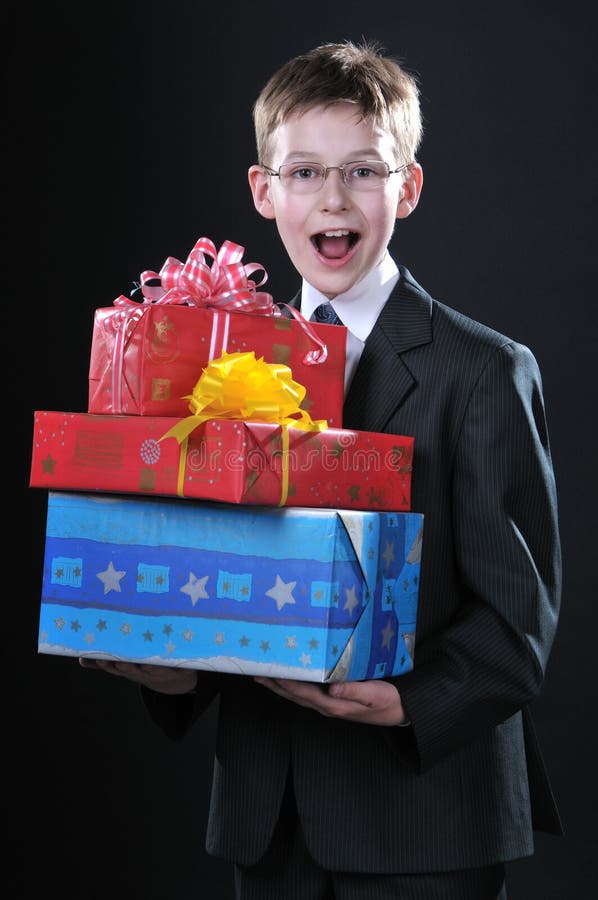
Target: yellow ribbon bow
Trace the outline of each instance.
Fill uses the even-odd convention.
[[[328,428],[327,420],[313,420],[307,411],[299,407],[306,394],[306,388],[292,378],[291,368],[283,364],[265,363],[262,357],[256,359],[254,351],[231,353],[224,352],[222,356],[209,362],[195,386],[191,395],[186,395],[192,415],[179,421],[159,439],[175,437],[180,444],[187,441],[188,437],[200,424],[209,419],[237,419],[279,424],[282,430],[282,471],[283,475],[282,498],[279,505],[285,505],[288,493],[288,449],[289,445],[288,428],[292,427],[307,431],[320,431]]]

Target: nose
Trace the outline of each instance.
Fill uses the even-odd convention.
[[[327,168],[324,183],[320,191],[321,206],[323,210],[327,210],[331,209],[336,210],[346,208],[349,204],[349,189],[345,183],[343,177],[343,173],[340,168],[332,166]]]

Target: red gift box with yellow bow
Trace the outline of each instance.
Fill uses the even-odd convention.
[[[259,263],[242,264],[243,247],[226,240],[218,251],[209,238],[199,238],[185,262],[169,256],[158,273],[148,270],[140,274],[141,303],[122,295],[114,299],[113,306],[95,310],[89,372],[88,413],[171,417],[187,415],[187,399],[201,369],[224,352],[253,352],[267,362],[290,366],[294,376],[306,389],[303,406],[315,419],[325,419],[330,427],[342,427],[347,328],[310,322],[289,306],[285,315],[269,294],[260,290],[268,275]],[[258,283],[251,276],[259,270],[264,274]]]
[[[288,367],[266,363],[251,353],[225,354],[207,365],[188,398],[191,415],[181,418],[97,415],[40,411],[36,413],[30,486],[57,489],[158,494],[241,504],[403,511],[410,511],[414,437],[328,428],[326,420],[314,420],[301,406],[306,389],[294,380]]]
[[[335,429],[305,431],[292,427],[288,429],[288,448],[283,445],[284,426],[262,422],[227,419],[208,419],[179,444],[174,437],[163,437],[179,420],[173,418],[101,415],[43,410],[35,412],[30,479],[31,488],[174,497],[246,505],[327,508],[381,511],[411,511],[412,460],[414,443],[413,437]]]

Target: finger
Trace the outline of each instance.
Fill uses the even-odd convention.
[[[311,682],[286,679],[273,679],[279,688],[290,696],[311,699],[317,702],[321,697],[326,696],[327,692],[326,686]]]
[[[158,666],[154,664],[147,664],[142,663],[134,665],[139,672],[149,676],[159,675],[163,675],[167,670],[169,674],[172,674],[172,669],[166,669],[162,666]],[[177,672],[176,668],[174,671]]]
[[[357,702],[367,706],[369,698],[367,688],[363,683],[357,682],[338,682],[329,685],[329,696],[338,699]]]

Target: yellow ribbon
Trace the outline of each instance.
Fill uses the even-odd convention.
[[[229,354],[225,352],[220,358],[211,361],[203,371],[191,394],[186,396],[192,415],[179,421],[159,439],[175,437],[182,446],[178,493],[182,496],[184,464],[183,450],[186,456],[187,437],[202,423],[209,419],[230,419],[258,421],[281,425],[282,433],[282,496],[279,505],[285,505],[288,495],[288,451],[289,445],[288,428],[292,427],[307,431],[322,431],[328,428],[327,420],[313,420],[307,411],[299,408],[306,394],[306,388],[292,378],[291,368],[282,364],[265,363],[262,357],[256,359],[254,351]]]

